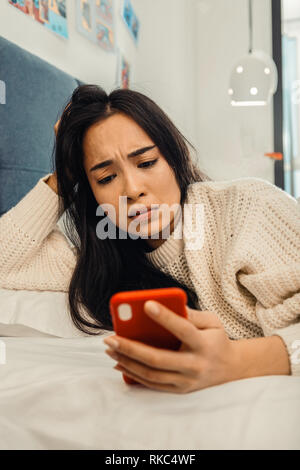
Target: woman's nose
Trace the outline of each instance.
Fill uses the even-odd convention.
[[[134,176],[130,176],[130,177],[127,176],[125,180],[123,189],[123,193],[128,199],[132,200],[136,200],[144,194],[144,189],[142,183],[143,182],[138,181]]]

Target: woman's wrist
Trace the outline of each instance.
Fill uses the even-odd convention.
[[[274,336],[262,337],[238,340],[234,341],[234,347],[233,351],[235,350],[234,356],[237,361],[237,379],[268,375],[291,375],[289,360],[289,357],[282,339],[278,336]]]

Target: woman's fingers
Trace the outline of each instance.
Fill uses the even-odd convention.
[[[57,180],[56,171],[47,179],[47,181],[46,182],[51,189],[57,194],[58,194]]]
[[[104,343],[112,348],[116,355],[121,354],[127,356],[130,360],[142,363],[154,369],[159,369],[171,371],[180,371],[188,373],[193,371],[193,360],[192,353],[188,352],[182,353],[165,349],[156,348],[134,340],[131,340],[118,336],[104,338]],[[117,349],[111,340],[117,340],[119,345]]]
[[[159,370],[148,366],[142,363],[133,360],[128,357],[121,354],[116,354],[106,351],[109,356],[118,361],[118,365],[126,369],[130,373],[140,378],[148,381],[154,383],[165,384],[169,384],[178,386],[182,386],[186,383],[186,379],[180,372],[172,371]]]
[[[57,134],[60,122],[60,119],[59,119],[54,126],[54,131],[56,136]],[[69,102],[66,106],[64,110],[64,114],[66,112],[71,105],[71,102]]]
[[[185,344],[195,351],[200,349],[201,345],[200,337],[200,333],[197,328],[193,325],[191,321],[178,315],[160,303],[155,301],[147,301],[144,305],[145,312],[155,321],[172,333]],[[157,315],[152,313],[151,305],[154,304],[158,307],[158,311]]]
[[[200,329],[211,328],[218,328],[222,327],[222,323],[221,322],[216,314],[210,311],[203,311],[192,309],[188,307],[187,308],[188,314],[188,318],[196,327]]]
[[[54,131],[56,136],[57,134],[60,121],[59,119],[54,126]]]
[[[143,378],[140,377],[133,373],[129,371],[125,368],[121,366],[116,366],[115,369],[120,371],[140,384],[145,386],[151,389],[172,393],[185,393],[188,391],[185,386],[179,386],[172,384],[165,384],[152,382]]]

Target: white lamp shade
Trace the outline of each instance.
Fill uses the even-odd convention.
[[[235,64],[230,77],[230,83],[228,91],[232,106],[263,106],[268,104],[271,97],[277,90],[278,80],[278,75],[276,65],[270,56],[261,51],[255,51],[244,56]]]

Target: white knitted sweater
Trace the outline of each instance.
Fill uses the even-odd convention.
[[[229,337],[233,339],[250,338],[276,334],[283,339],[289,355],[292,375],[300,376],[300,207],[296,200],[272,184],[257,178],[243,178],[230,181],[193,183],[189,186],[185,203],[193,207],[200,203],[204,210],[202,227],[203,245],[197,249],[191,249],[184,232],[182,239],[176,239],[175,232],[158,248],[146,255],[157,267],[190,287],[197,294],[199,309],[212,311],[218,315]],[[68,287],[76,261],[76,253],[58,225],[58,196],[45,182],[49,174],[39,180],[35,187],[14,207],[0,218],[0,287],[10,289],[68,291]],[[191,220],[195,223],[195,212]]]

